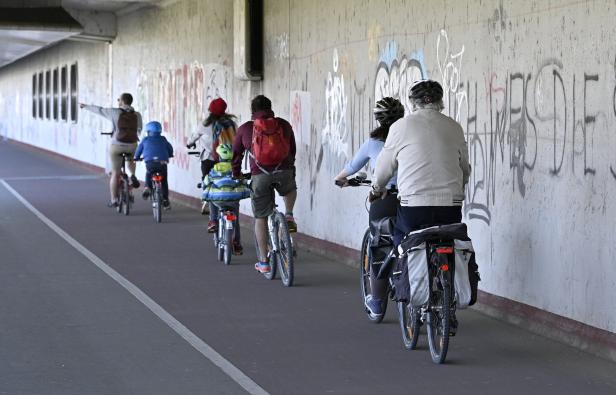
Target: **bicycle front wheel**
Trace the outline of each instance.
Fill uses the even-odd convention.
[[[278,230],[279,249],[277,263],[283,285],[289,287],[293,285],[294,277],[294,250],[293,245],[285,217],[281,214],[277,216],[276,223]]]
[[[448,350],[450,325],[451,293],[451,279],[450,272],[440,272],[438,276],[438,283],[432,291],[430,306],[428,313],[428,324],[427,329],[429,348],[433,362],[440,364],[444,363]]]
[[[400,327],[401,328],[403,344],[407,350],[413,350],[416,348],[419,336],[421,320],[420,319],[420,313],[419,309],[414,308],[407,304],[402,302],[397,303]]]

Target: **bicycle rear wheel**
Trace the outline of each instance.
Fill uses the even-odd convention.
[[[224,251],[223,256],[223,263],[226,265],[230,265],[231,261],[232,252],[233,252],[232,244],[234,233],[234,228],[226,229],[225,225],[225,229],[223,230],[224,238],[223,247]],[[226,220],[224,224],[226,225]]]
[[[125,182],[123,178],[120,178],[120,184],[118,190],[117,202],[117,206],[116,209],[118,213],[122,213],[125,199],[124,196],[124,184]]]
[[[283,285],[289,287],[293,285],[294,277],[294,251],[293,246],[285,217],[280,213],[276,218],[278,232],[279,248],[277,263]]]
[[[430,307],[428,313],[428,324],[427,329],[429,348],[433,362],[440,364],[444,362],[448,351],[450,323],[451,293],[451,281],[450,272],[446,271],[441,271],[438,275],[435,288],[431,293]]]
[[[397,303],[400,327],[401,328],[403,344],[407,350],[413,350],[416,348],[419,336],[421,320],[420,319],[420,313],[419,309],[414,308],[407,304],[402,302]]]
[[[153,200],[152,202],[153,214],[155,222],[160,223],[162,220],[162,200],[160,191],[159,187],[155,185],[154,189],[154,193],[152,194]]]
[[[122,195],[123,201],[123,212],[127,217],[130,213],[130,194],[128,181],[126,178],[123,183],[123,191]]]

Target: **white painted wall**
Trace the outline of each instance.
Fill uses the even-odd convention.
[[[387,94],[403,97],[411,81],[423,75],[442,81],[447,93],[447,113],[461,122],[466,132],[474,172],[466,194],[465,216],[478,252],[484,290],[616,333],[614,248],[616,175],[616,122],[616,48],[614,44],[616,7],[613,2],[536,1],[497,2],[473,1],[351,1],[265,1],[266,65],[263,83],[238,82],[232,75],[233,49],[232,2],[182,1],[162,10],[150,10],[119,18],[118,37],[113,46],[113,97],[124,91],[133,92],[145,120],[162,120],[179,155],[170,168],[171,189],[195,196],[194,182],[199,173],[197,161],[181,154],[186,137],[195,129],[211,97],[223,96],[243,122],[248,119],[250,98],[261,91],[272,98],[277,113],[293,122],[298,140],[298,180],[300,191],[296,214],[302,232],[357,249],[367,218],[364,207],[365,191],[335,189],[332,179],[367,136],[372,126],[371,111],[374,101]],[[30,119],[30,74],[53,63],[78,61],[80,65],[80,98],[87,102],[109,103],[106,87],[108,50],[105,45],[61,44],[0,71],[0,133],[94,163],[103,164],[104,141],[92,133],[103,127],[99,119],[81,112],[78,125],[61,125]]]

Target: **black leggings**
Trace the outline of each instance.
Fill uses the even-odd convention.
[[[369,216],[369,222],[388,217],[396,217],[399,205],[399,203],[395,194],[389,194],[383,199],[378,199],[370,205]],[[388,279],[376,279],[377,272],[376,274],[371,266],[370,279],[370,285],[373,298],[381,300],[387,297]]]

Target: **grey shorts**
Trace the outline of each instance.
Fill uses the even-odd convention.
[[[122,165],[122,158],[121,154],[128,154],[132,157],[137,147],[137,143],[132,144],[110,144],[109,149],[110,162],[112,171],[120,172]]]
[[[274,188],[282,197],[296,190],[297,188],[295,180],[294,170],[285,170],[271,174],[260,174],[251,176],[251,187],[252,189],[251,198],[253,213],[255,218],[266,218],[273,212],[275,204]]]

